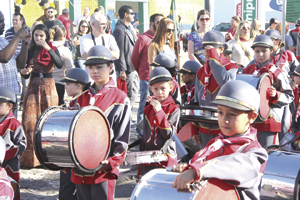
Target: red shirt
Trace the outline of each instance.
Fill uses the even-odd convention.
[[[66,15],[62,14],[63,15],[60,15],[56,18],[59,20],[63,23],[65,27],[67,32],[66,39],[67,39],[69,40],[71,35],[70,30],[71,25],[71,21]]]
[[[149,45],[153,39],[154,37],[154,33],[153,35],[152,31],[148,30],[140,36],[139,37],[136,42],[133,49],[132,53],[131,58],[132,63],[136,71],[138,72],[140,80],[144,80],[149,81],[150,72],[149,70],[148,53],[148,49]]]

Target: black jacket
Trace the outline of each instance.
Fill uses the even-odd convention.
[[[119,20],[113,32],[113,36],[114,36],[118,46],[120,50],[120,58],[114,61],[115,67],[118,72],[123,71],[127,73],[129,73],[135,71],[131,61],[131,57],[133,49],[135,42],[134,36],[130,34],[132,33],[131,32],[122,21]]]

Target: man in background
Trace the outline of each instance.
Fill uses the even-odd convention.
[[[130,25],[134,20],[134,13],[131,6],[124,5],[120,7],[119,12],[120,19],[113,32],[113,35],[115,38],[120,51],[120,55],[119,59],[115,60],[114,59],[114,63],[116,68],[117,74],[122,80],[126,80],[127,86],[127,95],[130,100],[131,108],[132,108],[135,102],[138,95],[138,76],[133,66],[131,61],[131,57],[134,45],[136,41],[135,36],[131,29]]]
[[[69,40],[71,35],[70,29],[71,27],[71,20],[69,18],[69,9],[66,8],[62,10],[62,15],[60,15],[56,18],[62,22],[67,32],[66,39]]]
[[[14,13],[12,17],[13,17],[13,27],[9,28],[5,33],[5,38],[8,42],[12,42],[11,41],[15,35],[15,33],[21,29],[22,27],[23,24],[24,26],[25,19],[23,15],[19,13]],[[28,82],[29,84],[29,79],[25,79],[21,76],[22,89],[21,93],[20,104],[20,110],[22,110],[23,100],[25,92],[27,88]],[[20,52],[22,44],[22,37],[19,42],[16,51],[17,56]],[[19,72],[20,72],[19,68],[18,71]]]
[[[50,29],[54,26],[56,25],[63,26],[65,25],[59,20],[55,18],[56,13],[57,15],[57,10],[56,12],[55,8],[51,7],[48,7],[48,21],[47,19],[44,23],[45,27],[46,25],[48,29]]]
[[[48,12],[47,14],[48,8],[45,8],[44,11],[44,15],[40,16],[37,20],[36,18],[36,21],[42,21],[43,24],[47,19],[48,21]]]
[[[150,30],[147,31],[142,34],[137,40],[135,44],[132,52],[131,59],[133,65],[139,76],[140,82],[140,99],[139,106],[137,114],[137,123],[138,123],[143,119],[144,109],[147,97],[149,96],[149,77],[150,75],[148,57],[148,49],[149,45],[153,39],[158,26],[159,21],[163,18],[163,14],[154,14],[150,16]],[[142,136],[142,132],[138,129],[136,129],[137,133],[141,136]]]

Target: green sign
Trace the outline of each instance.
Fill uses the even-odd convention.
[[[286,14],[286,21],[290,22],[295,23],[298,18],[300,18],[300,12],[299,14],[300,8],[300,0],[285,0],[287,1]]]
[[[243,8],[243,20],[246,20],[250,22],[254,19],[256,18],[257,8],[257,0],[242,0]]]

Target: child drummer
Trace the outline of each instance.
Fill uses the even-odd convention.
[[[195,181],[214,178],[215,179],[224,180],[224,183],[230,184],[236,188],[242,199],[260,199],[259,186],[265,163],[268,157],[266,150],[264,150],[257,140],[257,130],[249,125],[254,122],[258,114],[260,100],[260,96],[255,88],[246,82],[238,80],[234,80],[228,82],[222,86],[216,98],[212,103],[217,104],[218,118],[218,123],[221,131],[218,137],[211,140],[204,149],[196,153],[188,165],[181,164],[173,167],[175,171],[184,168],[182,173],[176,177],[172,185],[179,190],[189,189],[189,184]]]
[[[281,124],[283,113],[283,107],[290,104],[294,98],[293,91],[291,87],[289,82],[287,73],[281,69],[276,67],[275,64],[274,57],[270,57],[273,51],[273,41],[269,36],[265,35],[256,36],[251,47],[254,49],[254,54],[256,61],[255,63],[248,66],[243,70],[244,74],[255,74],[261,75],[264,73],[268,73],[271,75],[273,86],[267,89],[268,98],[270,99],[270,113],[268,117],[265,121],[257,120],[254,126],[258,131],[258,139],[263,147],[272,145],[278,143],[278,135],[281,131]]]
[[[60,81],[66,83],[65,87],[66,89],[67,95],[74,98],[75,97],[81,94],[89,89],[90,85],[89,81],[89,77],[85,70],[83,70],[79,68],[71,68],[67,73],[65,77]],[[64,200],[76,200],[76,184],[72,183],[71,180],[71,171],[67,169],[60,172],[60,180],[59,195],[59,199]],[[78,109],[80,105],[76,104],[77,100],[78,99],[75,99],[70,102],[69,109]]]
[[[16,103],[16,96],[14,92],[10,88],[4,87],[0,87],[0,134],[4,141],[6,145],[6,151],[4,161],[1,167],[3,167],[6,171],[9,176],[16,181],[19,182],[20,178],[20,174],[19,172],[20,168],[20,164],[19,159],[21,153],[25,150],[27,141],[25,135],[23,128],[21,124],[14,116],[12,110]],[[20,199],[20,192],[17,193],[17,199]]]
[[[197,73],[197,78],[195,84],[195,101],[199,103],[200,106],[213,106],[210,101],[214,100],[217,94],[220,89],[227,81],[234,80],[236,76],[238,69],[236,64],[227,59],[223,54],[225,47],[225,39],[223,34],[218,31],[213,31],[206,32],[203,38],[202,47],[200,47],[204,49],[204,53],[207,60],[204,66],[199,69]],[[209,140],[217,136],[219,132],[219,126],[215,123],[204,123],[202,121],[199,125],[199,129],[200,135],[198,132],[194,132],[192,137],[194,141],[200,144],[200,149],[204,148]]]
[[[161,150],[164,146],[166,142],[170,140],[167,150],[168,161],[166,162],[145,164],[141,164],[139,168],[138,176],[143,175],[147,172],[154,168],[172,166],[177,163],[177,158],[175,142],[171,139],[174,134],[176,134],[177,128],[178,123],[180,115],[180,109],[170,94],[173,86],[172,81],[173,79],[171,75],[168,70],[163,67],[156,67],[151,71],[149,81],[150,89],[154,95],[148,97],[146,103],[147,101],[144,111],[143,132],[143,136],[141,140],[140,149],[142,151],[157,150]]]
[[[91,106],[91,105],[99,107],[103,111],[109,122],[111,132],[111,145],[109,154],[107,159],[101,162],[102,166],[99,171],[91,174],[83,172],[76,168],[72,169],[71,181],[76,184],[76,189],[77,199],[84,200],[98,199],[109,200],[113,200],[114,196],[114,191],[116,180],[119,176],[119,167],[124,160],[128,144],[129,138],[131,114],[130,103],[127,95],[116,87],[114,81],[109,77],[113,72],[113,58],[109,49],[101,45],[96,45],[88,51],[86,60],[84,64],[88,67],[90,77],[93,79],[94,83],[89,89],[89,90],[78,97],[77,102],[80,107]]]
[[[193,105],[196,103],[198,104],[198,103],[194,101],[195,92],[195,88],[196,74],[197,72],[200,68],[201,67],[199,63],[195,61],[189,60],[190,61],[186,61],[182,67],[182,68],[177,72],[182,74],[182,80],[185,84],[184,86],[180,87],[181,99],[181,104],[184,105],[186,104]]]

